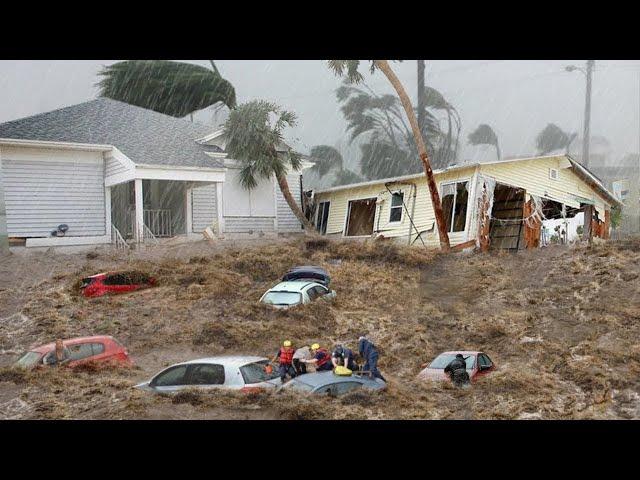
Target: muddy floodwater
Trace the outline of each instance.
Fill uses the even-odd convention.
[[[532,419],[640,418],[640,240],[629,240],[582,246],[558,246],[518,253],[444,254],[418,247],[402,247],[384,242],[345,242],[297,239],[204,242],[119,253],[107,250],[70,254],[46,252],[14,254],[0,263],[0,418],[187,419]],[[172,363],[218,354],[246,354],[272,357],[284,338],[299,346],[317,342],[328,348],[339,342],[355,349],[358,335],[366,332],[380,349],[379,367],[388,381],[387,392],[370,393],[358,391],[333,399],[290,394],[244,394],[188,391],[171,397],[144,393],[131,387]],[[51,369],[33,372],[15,371],[6,367],[31,345],[47,343],[54,339],[96,334],[113,335],[127,347],[137,367],[130,369]],[[328,270],[338,297],[333,303],[319,302],[289,310],[278,310],[259,304],[258,299],[291,266],[317,264]],[[421,365],[445,350],[484,350],[499,367],[467,390],[415,380]],[[100,272],[121,269],[142,271],[159,279],[157,287],[121,295],[86,299],[78,294],[78,279]]]

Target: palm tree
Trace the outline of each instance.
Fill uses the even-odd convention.
[[[359,175],[352,171],[347,169],[342,169],[336,174],[336,178],[332,186],[337,186],[350,184],[362,182],[363,178]]]
[[[417,150],[425,172],[438,228],[441,250],[449,250],[450,244],[439,193],[435,181],[432,169],[423,136],[421,131],[410,99],[402,84],[391,68],[387,60],[372,60],[369,68],[372,73],[377,69],[383,72],[395,90],[404,109],[412,131]],[[329,66],[337,76],[345,75],[350,83],[358,83],[364,79],[358,71],[360,60],[329,60]]]
[[[326,145],[318,145],[311,148],[310,155],[315,163],[314,167],[311,168],[317,173],[320,178],[325,176],[329,171],[336,168],[340,171],[343,169],[343,158],[339,151],[334,147]]]
[[[473,132],[469,134],[468,138],[468,142],[473,145],[480,145],[484,144],[493,145],[496,149],[497,157],[499,161],[502,157],[497,136],[494,131],[489,125],[485,124],[480,124]]]
[[[567,150],[572,140],[575,138],[576,134],[569,134],[553,123],[549,123],[542,131],[540,131],[536,138],[536,147],[539,154],[543,155],[556,150],[563,149]]]
[[[103,77],[97,84],[101,96],[149,109],[171,116],[181,118],[187,115],[215,104],[222,104],[233,110],[237,104],[234,86],[222,77],[211,60],[212,70],[201,66],[188,63],[162,60],[132,60],[119,62],[103,68],[97,75]]]
[[[314,228],[296,203],[290,191],[286,177],[288,169],[298,170],[302,164],[300,156],[283,143],[283,128],[292,127],[296,125],[296,117],[294,113],[282,110],[279,106],[274,103],[261,100],[255,100],[241,105],[231,111],[223,129],[226,140],[226,145],[225,149],[229,157],[240,162],[241,166],[239,176],[241,185],[248,190],[256,187],[260,179],[268,179],[274,174],[284,197],[292,211],[304,227],[307,233],[314,232]]]

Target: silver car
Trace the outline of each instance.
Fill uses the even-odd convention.
[[[167,393],[176,392],[188,388],[201,388],[206,389],[221,388],[248,391],[260,389],[268,389],[275,388],[282,384],[276,370],[271,367],[269,360],[263,357],[245,356],[218,356],[216,357],[203,358],[173,365],[156,374],[151,380],[138,384],[136,388],[159,393]]]
[[[364,388],[370,390],[381,390],[386,388],[386,383],[382,380],[378,378],[370,378],[366,375],[339,376],[330,371],[325,371],[321,372],[311,373],[301,375],[294,378],[279,388],[278,391],[286,389],[292,389],[304,392],[323,395],[336,396],[342,395],[355,389]]]
[[[286,281],[278,284],[269,290],[261,297],[260,302],[271,305],[277,308],[289,308],[296,305],[309,303],[317,298],[321,298],[329,300],[335,298],[336,292],[327,288],[319,283],[306,281]]]

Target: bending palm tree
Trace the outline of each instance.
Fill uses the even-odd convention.
[[[497,136],[494,131],[489,125],[485,124],[480,124],[473,132],[469,134],[468,139],[469,143],[473,145],[490,145],[495,146],[498,160],[502,159],[501,152],[499,145]]]
[[[232,84],[222,77],[211,60],[213,71],[201,66],[188,63],[160,60],[134,60],[119,62],[104,68],[98,75],[104,78],[97,83],[101,96],[109,98],[152,110],[168,115],[181,118],[191,113],[221,102],[231,109],[235,108],[236,102],[235,90]]]
[[[300,156],[288,147],[284,146],[282,131],[287,126],[291,127],[296,125],[296,117],[294,113],[281,110],[279,106],[270,102],[258,100],[240,105],[237,109],[232,110],[223,128],[226,139],[226,145],[225,149],[229,157],[240,162],[241,168],[239,176],[241,185],[248,190],[257,186],[259,179],[267,179],[275,175],[281,191],[291,210],[302,224],[307,233],[314,232],[314,228],[296,203],[290,191],[286,177],[289,168],[297,170],[301,167],[301,161]],[[270,117],[275,117],[275,121],[270,123]]]
[[[386,60],[373,60],[370,69],[372,73],[377,69],[381,70],[390,82],[396,91],[409,121],[419,156],[422,162],[426,177],[438,228],[441,250],[448,250],[450,245],[441,202],[423,137],[419,127],[411,101],[402,84]],[[363,80],[362,75],[358,72],[359,60],[329,60],[329,67],[339,76],[346,75],[348,80],[352,83],[357,83]]]
[[[563,149],[567,150],[572,140],[575,138],[576,134],[568,134],[555,124],[550,123],[536,136],[536,146],[538,153],[543,155],[555,150]]]

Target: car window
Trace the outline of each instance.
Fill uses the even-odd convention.
[[[167,386],[184,385],[185,376],[187,369],[187,365],[178,365],[180,366],[173,367],[159,374],[155,377],[151,383],[152,386]]]
[[[267,360],[251,363],[240,367],[240,371],[244,380],[245,384],[251,384],[258,383],[274,379],[279,377],[279,373],[275,369],[271,369],[271,373],[268,373],[266,368],[269,363]]]
[[[302,302],[302,295],[297,292],[292,292],[272,291],[266,293],[262,300],[263,303],[275,305],[293,305],[298,304]]]
[[[105,352],[105,347],[103,343],[98,343],[100,342],[96,343],[92,343],[91,346],[93,354],[94,355],[99,355]]]
[[[323,287],[319,286],[315,286],[314,289],[318,297],[325,295],[328,293],[328,290]]]
[[[307,295],[308,295],[310,300],[312,301],[315,300],[318,296],[317,291],[316,293],[315,287],[314,287],[307,289]]]
[[[16,364],[21,367],[30,367],[36,365],[39,361],[41,357],[41,354],[37,352],[27,352],[18,360],[17,360]]]
[[[488,356],[484,354],[480,354],[482,355],[479,355],[478,360],[480,366],[491,366],[492,363]]]
[[[455,358],[456,354],[440,354],[429,366],[429,368],[438,369],[443,369]],[[466,369],[471,369],[474,367],[475,359],[475,355],[465,356]]]
[[[84,359],[93,356],[93,351],[91,343],[83,343],[79,344],[71,345],[67,347],[69,351],[71,361],[76,361]]]
[[[224,368],[222,365],[214,364],[197,364],[190,366],[189,384],[194,385],[219,385],[224,384],[225,376]]]
[[[336,389],[336,393],[339,395],[343,394],[355,389],[363,387],[362,386],[362,384],[358,382],[348,381],[346,382],[340,382],[336,384],[335,385]]]
[[[315,390],[314,393],[322,395],[334,394],[333,393],[335,385],[334,384],[330,384],[321,387]]]

